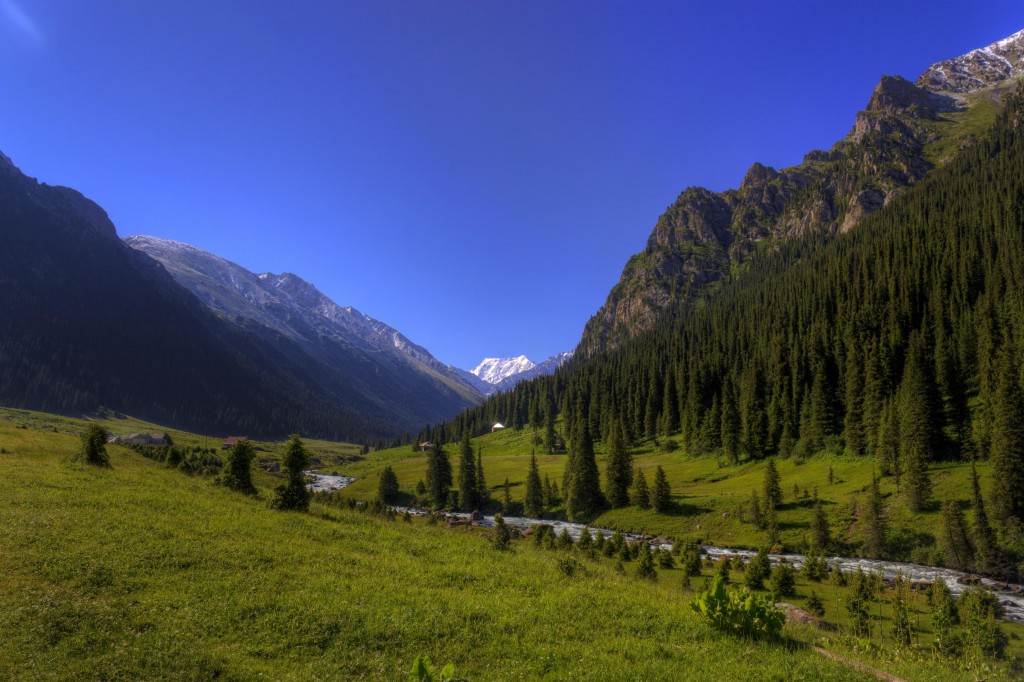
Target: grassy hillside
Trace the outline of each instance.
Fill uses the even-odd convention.
[[[0,420],[0,679],[402,679],[416,654],[428,654],[437,662],[455,662],[459,673],[471,679],[714,679],[727,664],[735,679],[766,680],[785,670],[787,679],[851,679],[851,670],[803,648],[790,649],[724,638],[707,629],[689,610],[675,583],[653,585],[615,574],[608,565],[590,564],[587,577],[564,578],[550,553],[521,544],[511,553],[496,551],[474,533],[378,519],[364,514],[318,507],[309,515],[270,511],[264,499],[249,499],[111,445],[111,469],[95,469],[71,461],[78,444],[75,433],[42,431]]]
[[[650,485],[656,466],[663,466],[672,487],[674,508],[668,515],[632,507],[610,510],[593,519],[594,525],[632,532],[690,538],[722,546],[756,548],[766,540],[750,521],[751,491],[761,492],[766,461],[729,466],[714,457],[690,458],[681,450],[666,453],[647,443],[634,452],[634,468],[644,471]],[[859,497],[862,501],[876,465],[872,458],[823,455],[805,460],[781,459],[777,461],[786,502],[779,510],[780,537],[786,547],[801,548],[808,534],[813,511],[811,497],[803,498],[804,489],[810,497],[816,489],[828,515],[833,536],[856,546],[860,539],[854,505]],[[532,430],[507,430],[473,439],[473,446],[482,448],[485,475],[495,497],[500,497],[499,485],[509,478],[513,501],[523,501],[530,452],[543,449],[533,444]],[[933,536],[941,521],[937,503],[923,513],[910,516],[897,492],[894,478],[882,478],[880,488],[886,500],[892,543],[902,559],[930,563],[937,559]],[[426,458],[405,447],[373,453],[373,458],[352,471],[361,478],[343,493],[366,501],[375,495],[377,478],[372,463],[391,463],[403,491],[411,493],[426,471]],[[931,466],[935,500],[956,497],[966,502],[970,496],[970,464],[949,462]],[[541,478],[546,474],[561,483],[566,455],[537,455]],[[989,464],[978,463],[983,490],[989,483]],[[458,461],[456,445],[448,448],[457,481]],[[603,443],[595,446],[603,481],[604,471]],[[793,486],[797,486],[801,496],[794,499]],[[559,517],[563,510],[555,509],[552,514]],[[834,481],[829,483],[830,467]]]

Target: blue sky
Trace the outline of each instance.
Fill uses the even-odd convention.
[[[1019,2],[774,3],[405,1],[325,2],[135,2],[128,0],[0,0],[0,149],[30,176],[78,189],[107,209],[121,235],[148,234],[192,243],[253,270],[297,273],[335,299],[396,327],[444,361],[471,369],[482,357],[526,354],[535,360],[575,346],[587,318],[597,311],[630,255],[641,250],[658,216],[686,186],[735,187],[754,160],[778,167],[798,163],[808,149],[829,147],[846,133],[882,73],[914,78],[931,63],[966,52],[1024,28],[1024,9]]]

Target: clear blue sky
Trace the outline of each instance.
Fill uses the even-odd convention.
[[[587,317],[597,311],[630,255],[640,250],[658,216],[686,186],[735,187],[753,160],[780,167],[797,163],[810,148],[827,148],[846,133],[882,73],[916,78],[930,63],[966,52],[1024,28],[1024,8],[1018,0],[965,2],[686,2],[339,0],[323,2],[68,0],[0,0],[0,149],[30,176],[77,188],[107,209],[122,235],[142,233],[189,242],[257,271],[295,272],[336,300],[391,324],[447,362],[470,369],[481,357],[526,354],[535,360],[575,346]]]

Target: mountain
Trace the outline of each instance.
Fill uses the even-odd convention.
[[[536,365],[524,355],[513,358],[484,358],[474,369],[470,370],[471,373],[489,384],[496,384],[509,377],[534,368]]]
[[[362,409],[357,395],[346,389],[330,390],[292,358],[302,353],[281,336],[260,337],[215,317],[154,260],[122,243],[104,210],[73,189],[44,185],[22,174],[6,156],[0,156],[0,281],[4,294],[0,299],[0,404],[60,412],[86,412],[103,406],[164,424],[225,433],[273,436],[299,430],[304,433],[359,440],[394,434],[398,428],[390,415]]]
[[[208,296],[205,300],[179,283],[162,263],[122,242],[104,210],[73,189],[46,185],[22,174],[6,156],[0,155],[0,282],[0,404],[78,414],[105,407],[166,425],[198,430],[278,438],[296,430],[306,435],[362,442],[396,436],[451,415],[480,399],[467,374],[448,368],[393,329],[355,311],[336,307],[314,288],[293,275],[256,277],[222,260],[183,248],[180,269],[202,274],[201,263],[215,264],[195,290]]]
[[[552,374],[573,357],[575,351],[568,351],[550,356],[537,365],[524,355],[513,358],[486,358],[470,372],[488,385],[485,391],[486,396],[507,390],[520,382],[540,376],[546,376]]]
[[[279,335],[290,340],[308,356],[310,362],[303,363],[325,384],[352,387],[362,395],[361,400],[393,414],[397,422],[409,428],[445,418],[483,399],[477,380],[465,372],[442,363],[397,330],[350,307],[339,306],[311,284],[294,274],[255,274],[230,261],[187,244],[149,236],[129,236],[123,242],[158,261],[172,277],[214,313],[265,338]]]
[[[778,248],[781,243],[813,233],[829,237],[852,230],[868,216],[892,202],[937,167],[943,165],[995,119],[998,100],[1006,94],[1020,75],[1024,58],[1024,31],[986,47],[929,67],[915,84],[898,76],[883,76],[863,111],[859,112],[849,133],[829,150],[810,151],[799,165],[778,170],[754,162],[737,189],[716,193],[699,187],[687,188],[656,222],[644,251],[630,258],[602,308],[588,321],[577,350],[584,358],[619,345],[625,340],[651,329],[663,314],[670,315],[720,290],[723,285],[743,272],[755,253]]]

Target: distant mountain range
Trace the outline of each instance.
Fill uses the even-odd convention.
[[[470,372],[488,385],[485,391],[485,395],[491,395],[508,389],[520,382],[540,376],[550,375],[573,357],[575,351],[568,351],[550,356],[537,365],[524,355],[512,358],[485,358]]]

